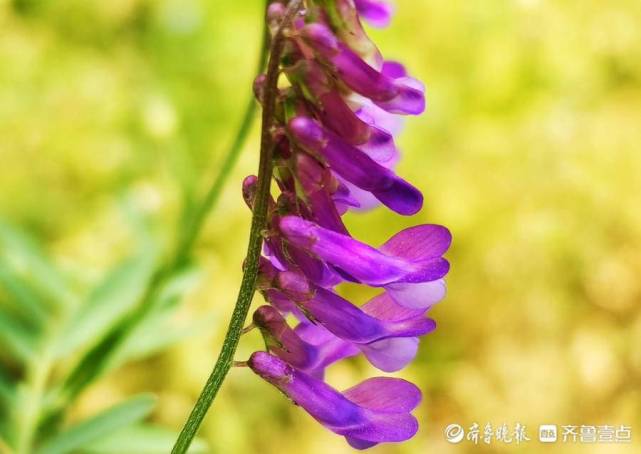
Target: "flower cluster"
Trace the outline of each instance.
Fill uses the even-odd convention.
[[[399,156],[394,137],[401,127],[400,115],[417,115],[425,110],[424,87],[408,75],[401,64],[384,60],[361,26],[361,18],[374,26],[386,26],[393,10],[384,0],[307,0],[305,6],[288,27],[281,67],[288,83],[280,83],[273,132],[275,177],[280,195],[271,199],[258,287],[268,303],[253,314],[253,321],[263,334],[268,352],[255,352],[248,361],[249,368],[280,390],[327,428],[345,437],[351,446],[362,450],[382,442],[406,441],[416,433],[419,424],[411,413],[422,397],[416,385],[397,378],[372,378],[341,393],[324,383],[324,371],[333,362],[362,353],[373,366],[388,373],[404,368],[416,355],[419,337],[435,330],[435,322],[425,316],[430,307],[444,297],[448,262],[442,257],[452,241],[448,229],[437,225],[419,225],[397,233],[377,249],[352,237],[341,219],[345,213],[373,208],[381,204],[401,215],[413,215],[422,208],[422,193],[393,172]],[[360,307],[339,295],[334,288],[344,281],[382,289],[380,294]],[[287,5],[275,0],[268,8],[267,19],[273,31],[280,23]],[[258,178],[251,176],[244,180],[243,195],[249,207],[254,205]],[[255,80],[256,97],[262,101],[265,88],[264,75]],[[299,320],[293,329],[284,318],[291,314]]]

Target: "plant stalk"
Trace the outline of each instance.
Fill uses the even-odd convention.
[[[286,15],[271,43],[263,103],[261,140],[260,157],[256,198],[254,203],[250,235],[244,272],[236,303],[220,353],[213,369],[172,450],[172,454],[184,454],[189,447],[233,363],[234,357],[252,301],[259,269],[259,262],[263,241],[262,233],[266,227],[268,203],[270,195],[270,188],[273,172],[273,155],[274,145],[272,133],[278,90],[279,67],[285,41],[282,33],[302,5],[302,0],[292,0],[289,4]]]

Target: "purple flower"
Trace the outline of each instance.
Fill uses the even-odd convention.
[[[424,91],[421,85],[408,78],[392,78],[371,66],[352,50],[337,40],[330,29],[324,25],[317,22],[304,27],[301,33],[306,43],[312,47],[322,59],[332,66],[336,73],[346,85],[357,93],[370,99],[376,104],[389,112],[403,114],[421,114],[425,109]]]
[[[381,204],[400,215],[411,216],[423,208],[423,194],[394,171],[400,155],[396,139],[402,128],[402,116],[422,114],[426,106],[424,85],[410,76],[403,64],[385,60],[362,28],[361,18],[375,26],[387,26],[393,10],[386,0],[309,0],[288,29],[280,66],[290,86],[279,84],[272,132],[275,145],[273,156],[274,177],[279,193],[269,200],[262,259],[256,287],[270,305],[262,306],[252,316],[263,337],[268,352],[255,352],[247,363],[252,370],[275,386],[327,428],[343,436],[355,448],[364,449],[380,443],[404,441],[417,433],[417,421],[410,413],[420,401],[421,393],[413,384],[394,378],[372,378],[341,394],[323,381],[326,369],[342,359],[362,355],[379,370],[395,373],[408,365],[417,355],[420,338],[436,329],[436,322],[426,316],[430,308],[445,296],[449,262],[443,258],[451,243],[451,234],[445,227],[428,224],[403,229],[378,248],[352,237],[343,219],[344,213],[374,208]],[[349,282],[379,288],[381,293],[363,304],[354,304],[341,296],[339,284]],[[286,10],[283,2],[271,2],[266,16],[271,31],[278,29]],[[252,209],[257,187],[257,177],[248,177],[243,184],[243,198]],[[266,99],[266,78],[259,75],[253,87],[259,103]]]
[[[360,15],[370,24],[375,27],[383,28],[388,26],[391,20],[393,13],[393,6],[388,2],[384,0],[354,0],[355,5]]]
[[[379,200],[391,209],[403,215],[413,215],[421,209],[423,201],[422,194],[416,188],[397,176],[387,168],[379,164],[365,153],[357,148],[343,141],[332,132],[322,127],[318,122],[306,117],[297,117],[290,121],[288,128],[293,138],[304,148],[314,154],[325,159],[336,173],[349,182],[362,189],[370,192]]]
[[[281,290],[300,307],[303,312],[313,321],[318,322],[335,335],[356,344],[366,344],[393,337],[413,337],[420,336],[432,331],[435,327],[434,321],[423,317],[402,318],[389,320],[376,318],[351,303],[332,291],[317,286],[305,287],[299,283],[305,278],[292,272],[288,273],[281,273],[278,278]]]
[[[273,267],[269,270],[264,271],[265,280],[270,282],[266,286],[269,290],[265,292],[266,299],[282,313],[294,313],[306,326],[310,322],[315,323],[317,342],[312,342],[316,345],[326,342],[332,345],[329,350],[342,349],[337,342],[330,342],[330,338],[335,341],[339,339],[352,345],[362,351],[369,361],[378,368],[387,372],[397,371],[406,366],[415,356],[418,346],[418,337],[434,330],[436,326],[433,320],[425,318],[425,309],[411,309],[398,304],[386,293],[381,294],[359,308],[335,293],[311,283],[300,273],[287,271],[283,272],[277,270]],[[263,334],[277,340],[286,347],[284,351],[298,352],[296,363],[298,368],[305,370],[317,370],[340,358],[335,356],[333,361],[328,362],[314,356],[314,361],[310,360],[311,354],[307,348],[302,348],[291,330],[284,330],[284,319],[277,317],[273,311],[265,308],[261,310],[260,320],[254,320],[256,325],[260,327]],[[284,356],[275,350],[276,354],[294,364],[292,358]],[[301,352],[305,353],[304,360],[300,358]],[[292,344],[291,348],[286,346]]]
[[[344,234],[349,235],[347,229],[343,223],[340,215],[332,198],[332,193],[336,191],[332,186],[337,186],[338,182],[333,177],[329,171],[321,166],[317,161],[303,154],[297,156],[296,164],[297,174],[302,187],[312,210],[313,216],[316,222],[326,228]]]
[[[377,287],[382,287],[392,284],[417,284],[439,280],[449,271],[449,264],[442,256],[450,246],[452,236],[445,227],[434,225],[422,225],[403,230],[394,236],[378,249],[374,248],[348,236],[322,228],[318,225],[295,216],[288,216],[281,219],[279,226],[282,233],[289,242],[310,252],[320,259],[331,264],[356,281]]]
[[[308,323],[301,323],[295,330],[290,327],[278,310],[270,306],[263,306],[255,311],[253,318],[254,323],[261,331],[270,351],[294,367],[311,375],[322,379],[326,367],[335,362],[346,357],[355,355],[360,352],[356,346],[333,335],[324,329]]]
[[[418,422],[410,412],[421,402],[421,391],[414,385],[402,379],[379,377],[369,379],[341,393],[318,379],[296,369],[278,357],[262,352],[255,352],[249,360],[248,365],[258,375],[276,387],[320,423],[330,430],[345,437],[352,446],[358,449],[364,449],[382,442],[400,442],[410,438],[418,431]]]

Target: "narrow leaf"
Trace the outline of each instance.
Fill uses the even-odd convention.
[[[9,428],[11,423],[10,413],[11,409],[15,407],[16,397],[16,386],[14,382],[4,370],[0,366],[0,453],[10,452],[6,443],[3,446],[3,438],[7,438],[10,432]]]
[[[15,397],[15,389],[13,383],[4,371],[0,368],[0,408],[8,408],[13,401]]]
[[[202,317],[197,320],[175,325],[175,310],[170,309],[156,314],[150,317],[138,326],[128,337],[126,341],[116,353],[110,365],[111,370],[129,361],[142,359],[165,349],[186,339],[207,331],[216,325],[216,316],[212,315]]]
[[[0,310],[0,345],[2,349],[9,353],[22,363],[26,362],[33,356],[33,340],[34,334],[27,331],[21,324],[21,322],[4,310]]]
[[[170,452],[177,437],[178,433],[160,428],[155,426],[145,425],[138,425],[120,430],[85,447],[84,450],[87,454],[120,454],[125,453],[148,454],[164,454]],[[195,439],[188,451],[191,454],[197,454],[209,452],[207,445],[202,439]]]
[[[76,452],[87,445],[111,434],[118,430],[136,423],[149,415],[155,404],[155,397],[145,394],[133,398],[123,403],[117,405],[89,419],[74,426],[51,439],[42,446],[36,453],[41,454],[62,454]]]
[[[185,295],[196,287],[200,280],[202,273],[200,268],[193,266],[187,266],[173,271],[172,275],[166,279],[157,297],[158,301],[153,306],[163,308],[174,305],[182,299]]]
[[[28,318],[33,319],[41,323],[47,318],[47,311],[45,306],[35,290],[30,287],[23,279],[13,272],[7,264],[0,260],[0,285],[5,291],[8,297],[12,300],[14,308],[19,310],[22,314]]]
[[[103,281],[91,294],[72,319],[70,323],[66,334],[61,340],[56,351],[58,357],[66,356],[81,347],[85,348],[90,346],[92,341],[96,342],[130,310],[134,307],[144,293],[154,268],[155,254],[150,251],[146,251],[138,256],[124,262],[111,271]]]
[[[12,227],[0,217],[0,255],[16,270],[23,271],[28,277],[29,281],[58,306],[71,305],[76,302],[76,297],[69,289],[65,280],[56,268],[34,242],[21,232]]]

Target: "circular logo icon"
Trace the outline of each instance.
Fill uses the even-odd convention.
[[[460,443],[464,437],[464,430],[462,426],[458,424],[450,424],[445,428],[444,433],[446,439],[449,443],[456,444]]]

